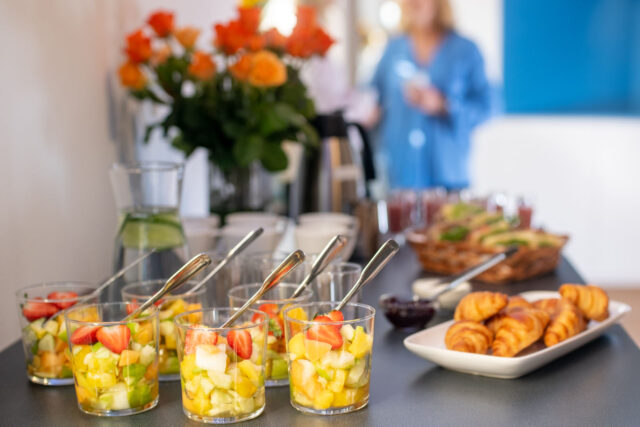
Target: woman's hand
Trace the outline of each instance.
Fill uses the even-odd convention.
[[[434,86],[425,87],[421,87],[413,85],[408,85],[405,90],[405,97],[409,103],[427,114],[434,115],[441,115],[446,113],[446,101],[443,95]]]

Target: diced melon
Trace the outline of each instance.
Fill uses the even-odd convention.
[[[209,412],[209,416],[218,416],[218,415],[233,411],[234,397],[228,393],[224,391],[216,389],[211,393],[211,397],[210,399],[212,408]]]
[[[136,363],[139,359],[140,355],[137,351],[126,349],[122,351],[118,364],[119,367],[125,366]]]
[[[307,360],[303,359],[299,359],[291,362],[291,383],[296,387],[302,390],[308,382],[312,380],[316,372],[316,370],[313,364]]]
[[[53,335],[46,333],[40,340],[38,346],[38,350],[42,352],[53,352],[55,348],[55,340],[53,336]]]
[[[361,326],[358,326],[355,331],[352,343],[348,346],[348,351],[352,354],[357,358],[361,358],[368,354],[371,350],[373,342],[371,335],[367,334]]]
[[[328,366],[335,369],[349,369],[354,365],[355,361],[355,357],[350,352],[344,351],[331,351],[324,356],[321,360],[320,363],[325,366]]]
[[[287,349],[289,353],[295,354],[296,356],[300,357],[305,355],[305,339],[303,333],[299,333],[289,340]]]
[[[365,373],[366,363],[366,359],[358,359],[353,367],[349,371],[344,385],[350,386],[354,386],[358,384],[363,377]]]
[[[205,395],[209,396],[212,391],[214,388],[214,383],[208,378],[204,376],[200,376],[200,388],[203,392]]]
[[[301,405],[305,407],[313,407],[313,401],[307,397],[304,393],[295,389],[293,389],[292,393],[292,397],[294,401]]]
[[[207,371],[208,376],[216,387],[218,388],[227,390],[231,388],[232,384],[232,377],[224,373],[219,372],[215,371]]]
[[[354,329],[351,325],[345,325],[341,327],[340,332],[344,340],[348,341],[352,341],[354,337],[355,330]]]
[[[288,373],[288,368],[286,360],[280,358],[272,360],[272,367],[270,377],[273,379],[283,379],[287,377]]]
[[[29,328],[34,332],[37,338],[38,339],[42,338],[46,333],[45,329],[43,327],[45,320],[44,318],[41,318],[34,321],[29,324]]]
[[[219,351],[215,346],[203,345],[198,345],[196,348],[196,354],[195,363],[198,368],[205,370],[209,370],[224,373],[227,365],[227,355]]]
[[[111,404],[109,409],[116,410],[120,410],[127,409],[130,407],[129,403],[127,386],[123,383],[118,383],[108,389],[101,397],[108,395],[111,397]]]
[[[255,408],[254,399],[250,396],[242,396],[242,395],[235,398],[233,404],[234,410],[240,414],[244,414],[253,412]]]
[[[331,349],[331,344],[319,341],[305,339],[305,354],[306,358],[312,362],[316,361],[320,359],[326,355]]]
[[[167,336],[171,335],[171,336],[175,335],[176,329],[175,324],[171,321],[162,321],[159,326],[160,334],[161,335],[166,337]]]
[[[140,353],[140,357],[139,360],[141,364],[146,365],[148,365],[155,361],[156,355],[156,353],[155,348],[150,345],[146,345],[141,349]]]
[[[68,342],[68,336],[65,322],[62,322],[58,331],[58,338],[65,342]]]
[[[54,336],[58,335],[59,325],[57,321],[58,320],[50,320],[46,322],[45,322],[43,326],[44,330],[50,334]]]

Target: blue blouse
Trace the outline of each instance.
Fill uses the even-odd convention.
[[[451,31],[444,37],[428,64],[421,64],[415,59],[411,39],[407,36],[401,36],[390,40],[378,65],[373,80],[373,86],[377,89],[383,116],[380,124],[381,148],[387,155],[390,184],[392,188],[425,188],[441,186],[451,189],[466,188],[469,184],[469,172],[470,134],[472,129],[488,117],[490,110],[490,92],[484,69],[483,59],[475,43]],[[446,115],[430,116],[407,102],[404,93],[407,83],[433,85],[445,96],[447,108]]]

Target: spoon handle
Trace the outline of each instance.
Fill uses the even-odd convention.
[[[202,287],[234,258],[238,255],[245,249],[263,233],[263,228],[259,227],[249,233],[227,253],[225,257],[215,266],[213,270],[209,273],[187,293],[191,294],[194,293]]]
[[[324,270],[343,248],[347,241],[347,237],[340,235],[336,235],[331,240],[324,248],[317,258],[312,266],[310,271],[293,293],[289,298],[297,298],[311,282]]]
[[[399,246],[397,242],[391,239],[383,244],[374,255],[363,270],[355,285],[353,286],[335,309],[335,310],[340,311],[353,296],[365,285],[374,278],[399,250]]]
[[[150,298],[144,302],[141,306],[134,311],[124,319],[127,320],[134,318],[156,302],[163,296],[168,293],[177,288],[196,274],[202,269],[211,263],[211,259],[207,254],[202,253],[195,256],[185,264],[175,273],[169,278],[163,287]]]
[[[223,328],[228,327],[262,296],[269,290],[274,287],[291,271],[304,261],[305,255],[301,250],[297,250],[292,253],[277,267],[270,274],[265,280],[259,290],[243,305],[231,315],[231,317],[220,327]]]
[[[444,288],[429,297],[430,300],[435,300],[440,296],[456,287],[462,283],[473,278],[501,262],[518,251],[518,247],[511,247],[505,251],[494,255],[485,261],[475,266],[470,268],[455,278]]]

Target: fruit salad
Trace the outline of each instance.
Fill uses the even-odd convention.
[[[71,357],[77,398],[80,409],[86,413],[98,415],[129,415],[150,409],[157,404],[158,394],[157,311],[152,308],[150,312],[145,312],[144,317],[125,322],[92,323],[78,322],[68,318],[67,326],[70,331]]]
[[[187,417],[200,421],[220,423],[241,421],[256,417],[264,410],[265,400],[264,360],[266,316],[257,312],[252,312],[256,322],[245,322],[230,328],[218,329],[191,322],[187,319],[188,313],[175,319],[180,330],[181,344],[181,356],[180,367],[183,408]],[[231,309],[212,309],[223,312]]]
[[[78,293],[88,294],[94,290],[94,286],[67,283],[63,284],[40,285],[19,291],[19,304],[22,328],[22,337],[26,358],[28,378],[34,382],[47,385],[65,385],[73,383],[73,379],[70,353],[68,349],[66,325],[61,311],[75,305],[79,297]],[[30,296],[35,288],[39,288],[40,293],[46,297]],[[87,319],[79,319],[90,321],[95,319],[86,312]],[[51,293],[50,289],[59,289]]]
[[[177,344],[178,336],[177,329],[173,321],[174,317],[186,311],[198,310],[202,308],[202,300],[207,289],[203,288],[192,295],[178,295],[166,297],[157,302],[159,322],[159,362],[158,369],[161,381],[172,380],[178,380],[180,372],[177,351]],[[128,312],[132,312],[140,306],[139,301],[148,299],[164,285],[164,279],[129,284],[123,288],[122,293],[124,300],[129,302],[127,308]],[[196,283],[190,282],[181,286],[180,291],[186,293]],[[193,322],[199,322],[198,314],[194,314],[189,320]]]
[[[286,298],[296,290],[297,285],[284,283],[264,294],[264,300],[258,302],[256,306],[259,311],[267,315],[268,332],[265,370],[266,386],[279,386],[288,384],[288,368],[284,327],[284,311],[294,303],[300,303],[309,301],[313,294],[306,290],[296,299]],[[260,285],[243,285],[232,288],[229,293],[230,302],[232,307],[240,307],[259,289]],[[303,316],[306,321],[306,314],[302,309],[291,313],[292,316]],[[256,321],[260,314],[256,313],[252,321]],[[284,298],[278,300],[280,296]]]
[[[373,318],[368,321],[345,321],[342,313],[335,310],[315,317],[312,322],[298,322],[290,316],[291,311],[301,309],[295,308],[286,312],[287,325],[290,389],[292,403],[295,408],[305,412],[320,414],[331,414],[348,412],[362,408],[368,403],[373,338],[372,334]]]

